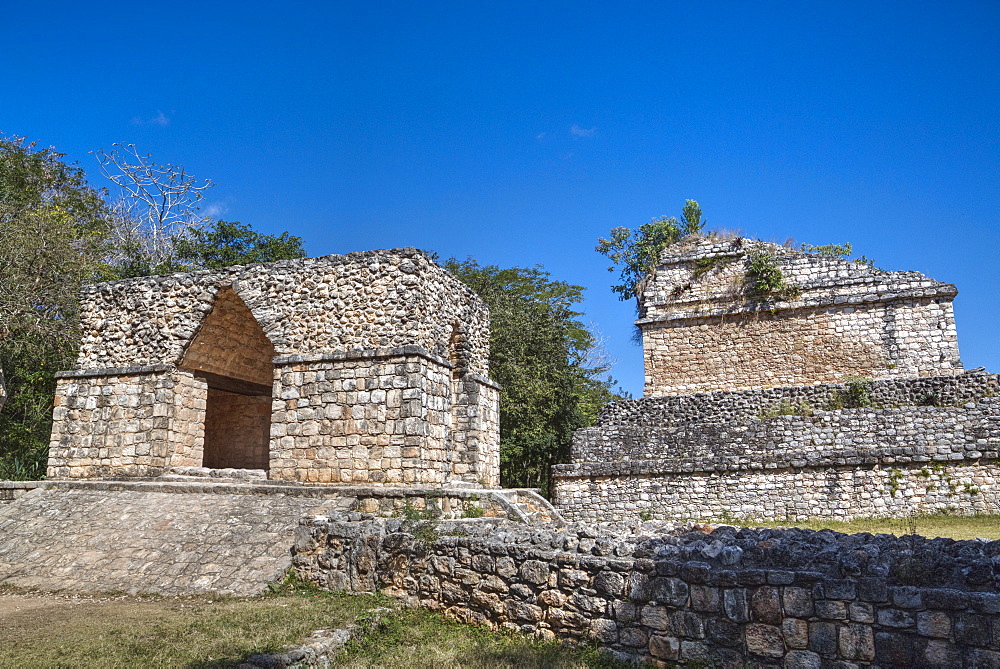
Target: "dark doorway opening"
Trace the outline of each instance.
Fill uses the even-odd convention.
[[[205,409],[204,442],[202,465],[211,468],[269,469],[269,452],[274,348],[242,299],[229,286],[219,289],[214,305],[185,354],[181,366],[207,382],[208,388]]]

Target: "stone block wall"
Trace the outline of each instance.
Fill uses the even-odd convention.
[[[467,622],[554,638],[596,642],[622,659],[658,662],[696,662],[720,667],[921,666],[984,667],[1000,665],[1000,542],[964,542],[788,530],[717,529],[711,533],[668,534],[649,528],[570,529],[561,531],[465,526],[457,537],[452,526],[441,526],[447,536],[421,542],[399,521],[344,522],[335,518],[304,519],[297,530],[293,566],[300,576],[329,589],[390,594]]]
[[[48,478],[80,478],[122,476],[156,476],[168,466],[186,466],[201,459],[205,405],[206,385],[191,374],[164,367],[150,366],[143,368],[125,368],[59,373],[55,398],[54,425],[50,446],[47,474]]]
[[[406,348],[309,357],[297,356],[276,359],[277,370],[272,414],[270,474],[271,478],[314,482],[437,483],[456,480],[498,486],[497,432],[488,421],[498,410],[497,387],[484,378],[469,378],[453,383],[453,365],[414,346]],[[454,398],[454,384],[475,388],[466,397]],[[459,407],[463,416],[453,417]]]
[[[841,382],[851,376],[886,378],[950,375],[961,372],[952,304],[957,291],[953,285],[940,283],[915,272],[883,272],[855,262],[797,252],[778,245],[740,239],[723,241],[702,238],[690,240],[666,251],[640,296],[640,318],[637,322],[643,334],[647,397],[702,392]],[[794,291],[781,295],[752,295],[747,286],[747,270],[752,253],[768,254]]]
[[[837,388],[808,387],[755,394],[750,391],[703,397],[703,403],[676,398],[632,402],[624,411],[609,410],[607,417],[616,416],[623,422],[582,429],[573,434],[572,463],[553,466],[553,502],[569,520],[602,521],[625,518],[685,519],[798,520],[814,517],[847,520],[858,517],[887,517],[946,511],[957,514],[1000,512],[1000,398],[984,396],[959,406],[906,406],[815,411],[808,415],[780,415],[770,418],[748,417],[748,413],[778,397],[826,397]],[[996,378],[980,374],[957,377],[952,381],[929,379],[927,385],[888,380],[875,396],[902,399],[907,393],[938,392],[939,396],[966,397],[974,390],[991,394]],[[711,417],[717,407],[724,407],[723,420]],[[649,407],[653,418],[645,420],[640,408]],[[970,388],[962,389],[959,379],[970,379]],[[708,411],[704,420],[696,419],[698,411]],[[657,420],[670,427],[653,426]]]
[[[453,375],[452,390],[453,409],[452,416],[452,450],[454,457],[453,471],[456,475],[455,479],[491,487],[500,487],[500,466],[499,443],[500,426],[499,413],[499,386],[485,377],[477,374],[466,374],[462,376]]]
[[[333,359],[279,361],[273,404],[271,478],[323,482],[441,483],[448,477],[449,463],[445,440],[450,423],[451,378],[446,362],[403,350],[363,356],[338,356]]]

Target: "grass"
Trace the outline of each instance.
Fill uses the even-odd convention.
[[[74,596],[33,594],[0,587],[0,667],[85,667],[90,668],[117,667],[234,667],[251,654],[273,651],[303,639],[314,629],[349,626],[374,608],[392,603],[380,596],[352,596],[318,591],[292,583],[275,593],[253,598],[183,597]],[[592,648],[578,648],[466,626],[425,610],[399,610],[387,614],[361,638],[350,642],[335,660],[337,667],[611,667],[616,665]]]
[[[593,648],[585,646],[575,647],[540,640],[513,633],[494,632],[461,624],[425,610],[412,609],[399,611],[383,619],[379,626],[357,640],[351,640],[337,659],[337,666],[358,669],[372,667],[454,667],[482,668],[515,667],[533,668],[626,667]]]
[[[938,513],[921,515],[905,518],[872,518],[843,522],[815,519],[804,521],[789,521],[747,524],[756,527],[798,527],[817,530],[822,529],[830,529],[845,533],[883,533],[901,536],[909,534],[917,534],[931,538],[944,537],[959,540],[983,538],[994,540],[1000,539],[1000,515],[988,515],[962,516]]]

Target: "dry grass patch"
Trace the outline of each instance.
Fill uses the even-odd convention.
[[[548,642],[512,633],[494,632],[461,624],[431,612],[417,609],[398,611],[383,618],[381,623],[356,640],[352,640],[335,659],[336,666],[354,669],[407,667],[412,668],[427,668],[460,667],[470,669],[516,668],[521,669],[543,668],[562,669],[589,667],[623,668],[632,666],[615,661],[595,648],[586,646],[573,647],[553,642]]]
[[[253,598],[90,596],[33,593],[0,587],[0,668],[63,667],[67,668],[178,667],[198,668],[235,667],[250,655],[279,650],[283,645],[301,642],[313,629],[347,627],[375,608],[396,604],[380,596],[353,596],[317,591],[292,582],[276,593]],[[563,667],[622,667],[590,647],[578,648],[474,628],[423,610],[400,610],[386,614],[361,637],[350,642],[335,659],[336,667]]]
[[[961,516],[945,514],[929,514],[903,518],[873,518],[842,522],[819,519],[798,522],[790,521],[754,524],[758,527],[798,527],[817,530],[828,529],[849,534],[866,532],[873,534],[884,533],[900,536],[915,534],[931,538],[942,537],[958,540],[967,540],[981,538],[993,540],[1000,539],[1000,515],[989,515]]]

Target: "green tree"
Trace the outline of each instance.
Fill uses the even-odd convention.
[[[636,230],[624,227],[612,228],[610,239],[600,238],[595,250],[609,258],[614,263],[607,270],[619,272],[619,283],[610,287],[623,301],[640,295],[645,277],[654,269],[663,250],[688,235],[699,234],[706,224],[702,217],[702,210],[696,200],[686,200],[680,219],[663,216],[653,219]]]
[[[65,163],[55,149],[38,147],[19,138],[0,138],[0,364],[6,380],[7,400],[0,412],[0,477],[35,478],[44,473],[44,459],[50,430],[55,371],[67,368],[75,356],[78,340],[78,293],[81,284],[92,279],[106,250],[109,215],[101,193],[88,185],[82,169]]]
[[[582,287],[551,279],[549,273],[540,268],[480,266],[476,261],[449,259],[444,266],[482,297],[489,307],[491,316],[490,376],[502,386],[500,397],[500,432],[501,480],[506,487],[538,487],[548,491],[551,465],[569,460],[572,431],[593,424],[601,405],[621,397],[612,391],[613,381],[606,376],[610,366],[602,357],[595,337],[577,318],[582,314],[572,308],[582,300]]]
[[[236,265],[300,258],[305,256],[301,238],[284,232],[277,236],[259,233],[246,224],[218,220],[206,228],[193,228],[185,235],[175,240],[174,245],[175,262],[189,268],[216,269]]]

